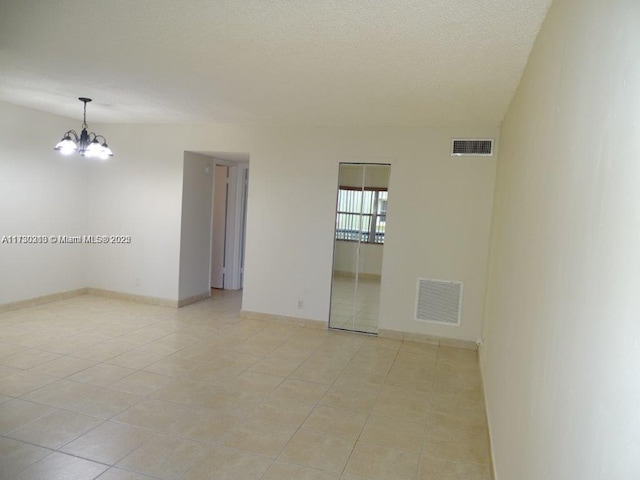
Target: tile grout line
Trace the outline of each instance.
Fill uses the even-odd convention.
[[[390,372],[397,359],[399,353],[402,347],[402,342],[399,347],[394,356],[393,362],[391,364],[386,374],[385,373],[385,378],[373,404],[371,408],[368,412],[362,428],[355,441],[354,445],[340,474],[340,476],[344,476],[347,467],[351,459],[357,445],[367,424],[375,406],[375,404],[379,399]]]

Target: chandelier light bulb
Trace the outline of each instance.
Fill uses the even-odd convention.
[[[90,142],[86,149],[84,153],[84,156],[89,157],[96,157],[102,154],[102,147],[98,141],[98,140],[94,138],[94,140]]]
[[[106,160],[110,157],[113,156],[113,153],[105,141],[102,145],[102,148],[100,156],[101,159]]]
[[[69,135],[67,135],[56,145],[55,150],[59,151],[64,155],[68,155],[72,153],[77,150],[77,146],[75,142],[71,139]]]
[[[113,152],[111,150],[108,146],[106,142],[105,141],[102,145],[104,152],[109,156],[113,156]]]

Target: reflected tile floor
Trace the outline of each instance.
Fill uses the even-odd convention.
[[[362,276],[358,277],[357,288],[355,277],[344,275],[333,275],[331,298],[330,325],[334,328],[367,333],[378,333],[378,326],[380,291],[381,280]]]
[[[198,480],[203,479],[274,479],[489,480],[487,432],[476,352],[360,335],[240,319],[241,292],[215,292],[213,298],[178,310],[87,296],[0,314],[0,479]]]

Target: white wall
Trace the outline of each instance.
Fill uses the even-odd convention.
[[[174,300],[179,299],[181,218],[184,151],[211,151],[250,152],[251,158],[243,309],[327,321],[329,310],[336,188],[339,162],[392,163],[381,297],[380,328],[474,340],[480,334],[495,168],[495,158],[461,158],[449,156],[451,137],[496,137],[496,128],[439,129],[435,128],[256,128],[224,125],[189,126],[104,124],[91,126],[107,138],[115,156],[107,162],[88,164],[87,184],[72,190],[88,192],[83,202],[75,192],[73,204],[87,212],[87,219],[77,227],[91,233],[132,235],[132,244],[89,247],[85,264],[86,280],[81,285]],[[462,327],[441,327],[413,321],[416,277],[421,276],[465,281]],[[4,142],[17,148],[17,143],[11,135]],[[297,310],[297,299],[303,298],[305,310]],[[50,127],[57,140],[59,124]],[[32,123],[19,128],[32,132]],[[17,107],[5,107],[15,111],[26,111]],[[52,191],[60,191],[57,181]]]
[[[80,127],[80,122],[0,102],[0,236],[25,235],[81,235],[86,233],[88,191],[87,186],[87,170],[94,167],[77,156],[65,157],[52,149],[66,131]],[[92,249],[98,247],[73,244],[14,244],[0,243],[0,304],[86,287],[85,269],[86,248]]]
[[[495,204],[490,277],[486,311],[485,342],[481,358],[497,480],[555,479],[640,479],[640,249],[640,47],[640,5],[637,1],[555,0],[531,56],[521,84],[503,125]]]
[[[392,166],[389,193],[388,215],[385,239],[379,328],[421,333],[467,340],[476,340],[481,328],[482,306],[484,301],[486,273],[495,172],[495,158],[450,157],[450,140],[458,131],[462,137],[497,137],[497,132],[491,130],[453,129],[431,129],[423,132],[416,132],[417,138],[402,141],[410,150]],[[461,327],[440,326],[413,321],[417,277],[464,281]]]
[[[338,177],[338,165],[340,161],[391,163],[387,230],[385,242],[379,328],[474,340],[480,333],[484,293],[495,166],[494,158],[452,158],[449,153],[450,139],[455,136],[496,137],[495,129],[432,129],[272,129],[257,136],[251,154],[245,293],[243,306],[246,310],[266,312],[326,321],[328,317],[335,214],[335,193]],[[418,276],[464,281],[465,287],[461,328],[438,326],[414,321],[415,285]],[[297,299],[304,299],[305,310],[297,310]]]
[[[212,204],[214,169],[214,159],[197,153],[185,152],[184,157],[181,227],[179,281],[179,299],[184,299],[208,293],[210,292],[211,247],[212,223]]]
[[[177,299],[178,246],[180,231],[180,205],[182,194],[182,157],[184,151],[227,151],[250,152],[251,156],[243,309],[247,310],[328,321],[338,164],[345,161],[391,163],[391,174],[388,229],[384,252],[380,328],[423,333],[472,340],[480,334],[495,170],[495,158],[462,158],[449,156],[451,137],[496,137],[496,128],[437,129],[433,128],[386,129],[300,128],[255,128],[215,125],[192,127],[133,125],[107,125],[102,127],[119,159],[113,162],[114,176],[92,176],[95,192],[118,191],[123,203],[112,211],[106,201],[95,200],[103,214],[96,217],[103,230],[113,230],[116,222],[136,231],[135,258],[145,295]],[[465,281],[462,325],[458,328],[414,322],[415,279],[419,276]],[[125,291],[137,290],[125,273],[131,265],[114,257],[93,259],[94,282],[109,283],[114,290]],[[118,187],[118,182],[135,184],[130,169],[150,175],[141,185],[151,206],[139,209],[136,192]],[[163,213],[148,220],[146,235],[136,227],[150,210]],[[304,310],[297,310],[297,299],[304,299]],[[130,201],[134,208],[123,208]]]
[[[122,292],[173,300],[179,300],[180,267],[184,155],[186,151],[211,151],[210,145],[229,145],[229,151],[248,151],[250,144],[247,140],[249,130],[223,126],[130,125],[125,124],[104,124],[93,127],[107,137],[115,157],[93,169],[89,178],[91,193],[89,231],[118,232],[132,235],[133,243],[128,246],[108,246],[101,250],[101,255],[90,255],[87,272],[89,286]],[[198,272],[186,272],[182,274],[198,279]]]
[[[98,250],[91,248],[87,266],[87,286],[134,294],[174,300],[178,299],[183,156],[186,149],[180,143],[172,141],[173,135],[179,135],[181,128],[169,126],[121,125],[104,124],[91,126],[107,138],[114,153],[114,157],[93,167],[89,174],[89,189],[88,208],[91,213],[88,220],[87,231],[105,234],[132,235],[132,243],[128,245],[108,245]]]

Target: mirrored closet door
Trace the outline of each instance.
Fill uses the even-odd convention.
[[[385,164],[368,164],[340,163],[339,182],[337,192],[333,271],[331,294],[331,306],[329,324],[329,328],[375,334],[378,329],[378,314],[383,252],[384,246],[387,216],[388,191],[390,166]]]

